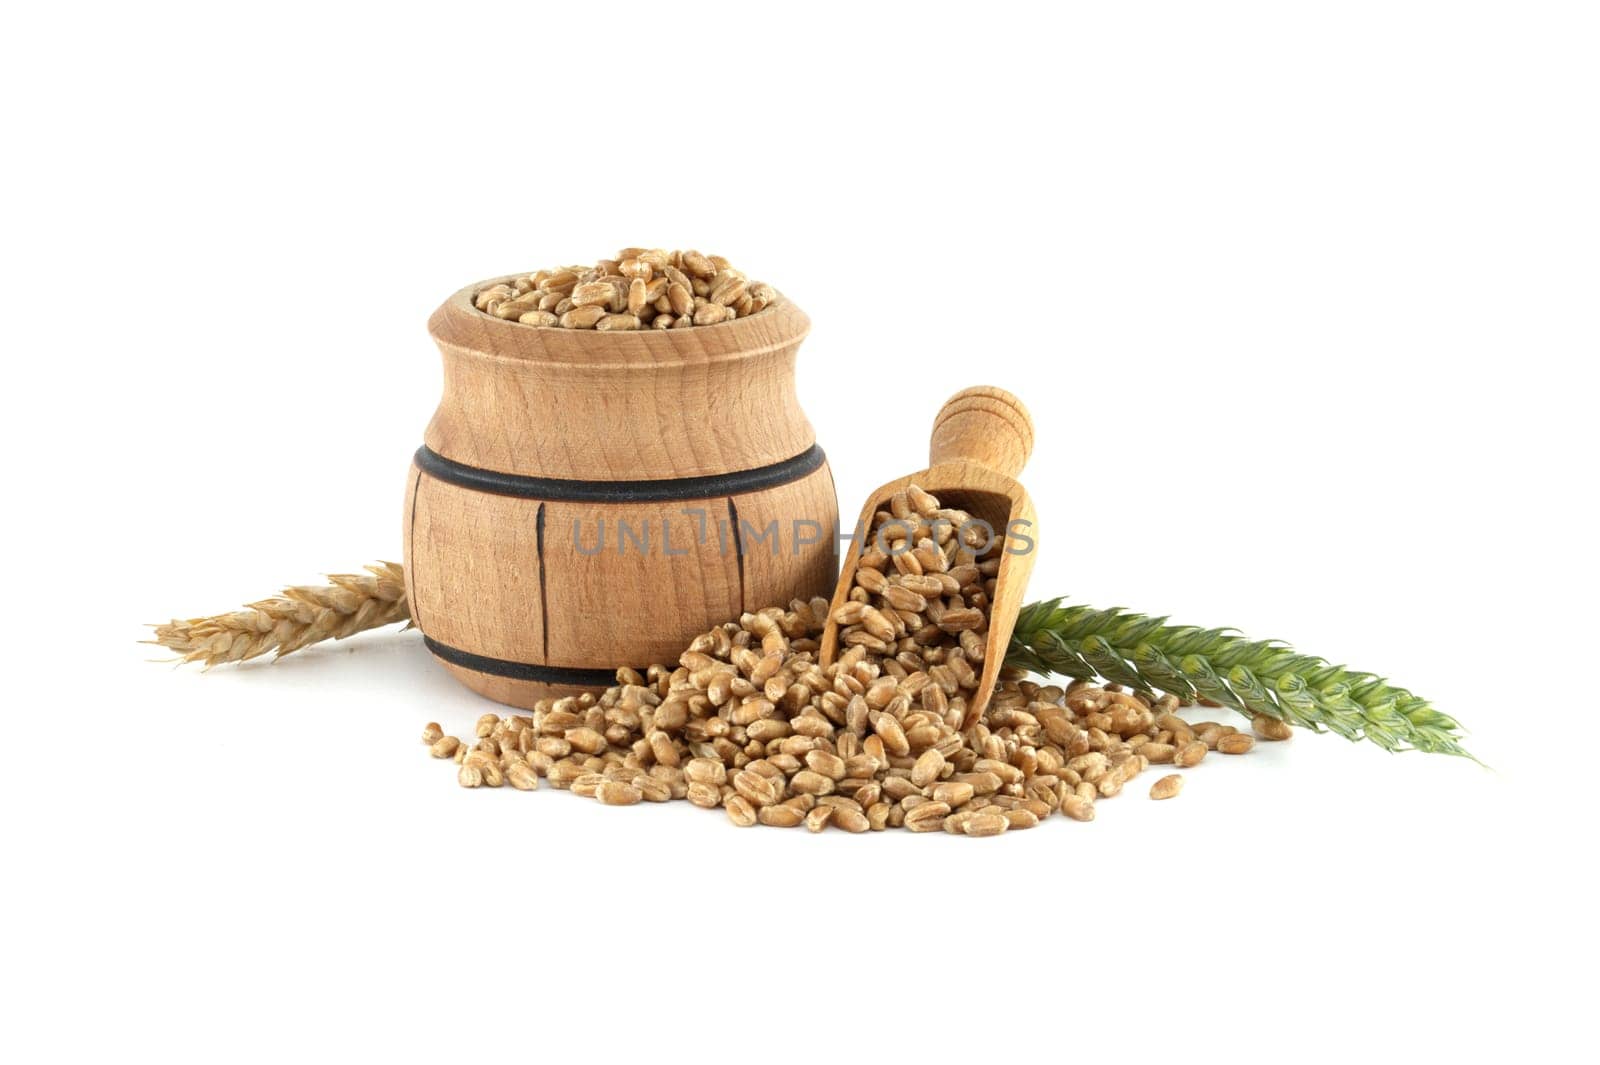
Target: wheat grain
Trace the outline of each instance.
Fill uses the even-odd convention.
[[[1062,799],[1061,809],[1064,814],[1074,820],[1082,822],[1089,822],[1094,820],[1096,816],[1096,810],[1093,800],[1085,797],[1080,794],[1069,794]]]
[[[973,837],[983,837],[999,835],[1007,831],[1010,827],[1010,823],[1006,817],[998,813],[981,812],[964,821],[961,827],[965,835]]]
[[[850,599],[833,615],[846,637],[856,637],[827,669],[817,661],[818,639],[830,609],[821,599],[753,612],[696,637],[671,667],[618,671],[616,685],[602,692],[539,702],[530,717],[482,716],[467,764],[489,785],[491,765],[513,783],[541,773],[556,787],[612,804],[683,799],[705,808],[722,807],[733,824],[860,833],[894,828],[980,837],[1033,827],[1056,811],[1081,822],[1095,818],[1095,800],[1113,797],[1151,763],[1204,758],[1208,739],[1225,751],[1250,739],[1214,722],[1192,727],[1170,711],[1176,706],[1110,686],[1043,687],[1008,675],[972,726],[963,727],[977,683],[978,634],[986,627],[993,574],[991,550],[977,553],[958,536],[933,527],[933,518],[966,519],[918,488],[895,496],[873,522],[875,531],[900,521],[902,556],[915,560],[912,569],[896,569],[892,554],[867,552]]]
[[[1288,723],[1263,715],[1256,715],[1252,721],[1252,728],[1255,734],[1262,739],[1270,741],[1281,741],[1289,739],[1292,734],[1292,728]]]
[[[639,788],[631,784],[608,780],[603,780],[597,785],[593,796],[602,804],[619,806],[637,804],[643,797]]]
[[[1184,782],[1184,778],[1176,773],[1162,777],[1152,785],[1149,794],[1151,799],[1160,800],[1169,799],[1176,796],[1182,789]]]
[[[744,797],[737,795],[724,797],[723,805],[729,820],[738,827],[749,827],[756,824],[757,818],[756,810]]]
[[[489,285],[474,294],[473,301],[477,309],[494,317],[536,327],[607,331],[625,331],[706,326],[753,315],[776,302],[779,294],[766,283],[752,282],[720,256],[704,256],[697,252],[629,248],[590,267],[571,266],[555,270],[544,270]]]

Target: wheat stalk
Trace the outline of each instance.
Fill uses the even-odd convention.
[[[1261,714],[1316,731],[1331,730],[1353,741],[1365,739],[1391,751],[1407,749],[1471,757],[1460,745],[1460,724],[1432,707],[1428,701],[1371,674],[1350,670],[1313,656],[1299,654],[1278,641],[1250,641],[1228,630],[1168,625],[1166,617],[1151,617],[1117,608],[1099,610],[1086,606],[1061,606],[1057,599],[1023,606],[1008,650],[1006,664],[1038,673],[1052,673],[1086,680],[1099,677],[1145,692],[1164,691],[1189,701],[1202,696],[1248,716]]]
[[[342,639],[359,632],[409,619],[402,566],[389,561],[366,566],[366,574],[331,574],[327,585],[286,587],[279,596],[248,604],[244,609],[216,616],[178,620],[153,626],[155,639],[149,641],[177,652],[182,662],[202,662],[207,666],[248,660],[274,651],[277,658],[328,639]]]

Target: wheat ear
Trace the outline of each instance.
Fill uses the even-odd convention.
[[[203,662],[206,666],[245,661],[274,651],[278,658],[327,639],[342,639],[359,632],[409,619],[402,565],[388,561],[367,566],[364,574],[329,574],[329,584],[288,587],[279,596],[248,604],[244,609],[216,616],[173,621],[153,626],[155,639],[149,641],[177,652],[182,662]]]
[[[1146,692],[1165,691],[1188,702],[1203,696],[1248,716],[1263,715],[1316,731],[1329,730],[1351,740],[1365,739],[1391,751],[1410,749],[1472,758],[1460,745],[1460,724],[1424,699],[1377,676],[1297,653],[1279,641],[1250,641],[1231,630],[1169,625],[1165,617],[1152,617],[1116,608],[1099,610],[1086,606],[1062,606],[1059,598],[1022,607],[1007,653],[1007,665],[1042,674],[1057,674],[1084,680],[1100,677]]]

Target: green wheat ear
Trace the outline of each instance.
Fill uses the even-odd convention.
[[[1116,608],[1099,610],[1084,606],[1062,606],[1059,598],[1023,606],[1008,649],[1005,664],[1037,673],[1115,682],[1137,691],[1171,693],[1188,702],[1201,695],[1247,716],[1264,715],[1315,731],[1331,730],[1352,741],[1365,739],[1391,751],[1410,749],[1475,758],[1460,746],[1461,727],[1454,719],[1432,708],[1429,702],[1378,677],[1298,653],[1280,641],[1249,641],[1234,630],[1168,625],[1166,617],[1152,617]]]

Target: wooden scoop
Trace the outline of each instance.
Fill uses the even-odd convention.
[[[979,687],[968,705],[963,728],[974,722],[992,696],[1038,547],[1037,517],[1027,491],[1016,481],[1033,447],[1033,422],[1019,398],[996,387],[976,386],[959,391],[944,404],[933,421],[927,470],[883,484],[868,498],[855,528],[860,540],[846,553],[821,643],[821,663],[830,666],[839,651],[839,626],[831,616],[848,602],[863,551],[871,548],[870,532],[876,512],[889,508],[891,496],[914,483],[938,498],[942,507],[963,510],[989,524],[1002,545],[995,592],[990,607]],[[1007,535],[1009,529],[1028,538]]]

